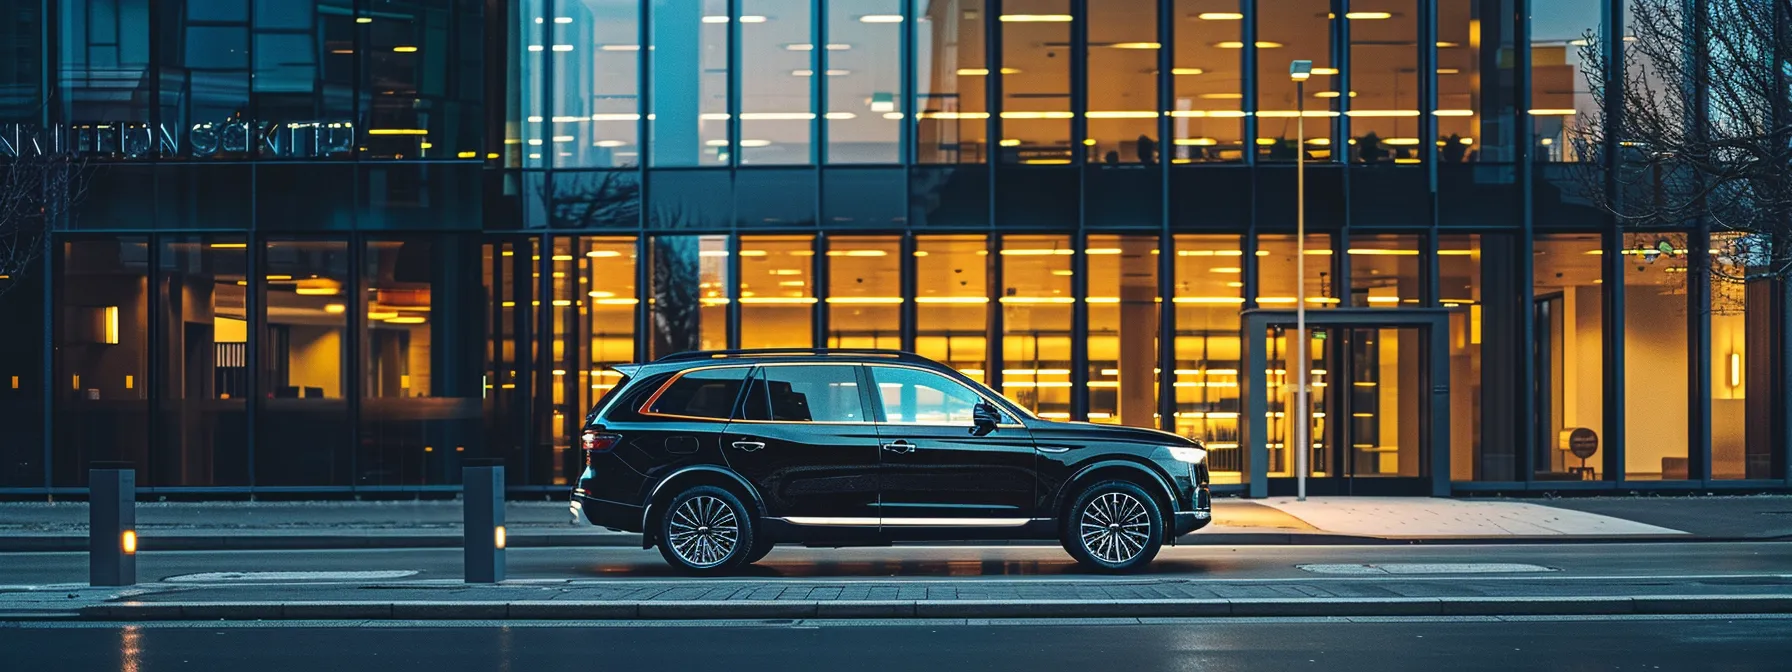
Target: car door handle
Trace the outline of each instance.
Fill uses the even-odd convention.
[[[918,449],[916,445],[905,440],[899,440],[897,441],[883,444],[882,448],[887,451],[902,454],[911,453]]]
[[[764,448],[765,443],[757,441],[737,440],[732,443],[732,447],[750,452]]]

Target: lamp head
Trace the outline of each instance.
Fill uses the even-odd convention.
[[[1298,82],[1308,80],[1312,72],[1312,61],[1308,60],[1292,60],[1289,69],[1291,79]]]

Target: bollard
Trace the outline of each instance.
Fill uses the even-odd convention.
[[[90,531],[90,586],[134,586],[136,577],[135,558],[138,541],[135,528],[135,479],[134,464],[127,462],[94,462],[90,464],[89,483]]]
[[[504,501],[505,475],[501,459],[472,459],[466,461],[463,471],[464,525],[463,535],[465,583],[496,583],[504,580],[506,539]]]

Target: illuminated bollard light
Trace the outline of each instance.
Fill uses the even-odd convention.
[[[134,586],[136,577],[135,558],[138,542],[135,526],[135,479],[134,464],[126,462],[95,462],[90,465],[89,482],[90,538],[90,586]]]
[[[507,535],[505,528],[504,495],[505,480],[503,462],[497,459],[475,459],[466,461],[463,471],[464,551],[465,582],[470,583],[496,583],[505,580],[505,550]]]

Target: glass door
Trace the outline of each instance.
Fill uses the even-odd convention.
[[[1421,398],[1429,392],[1429,373],[1422,357],[1423,328],[1309,327],[1309,402],[1311,424],[1307,474],[1309,495],[1373,494],[1422,494],[1427,420],[1421,416]],[[1268,332],[1266,380],[1269,476],[1283,480],[1273,488],[1275,494],[1293,494],[1296,471],[1293,430],[1299,414],[1295,412],[1299,365],[1291,346],[1294,329],[1277,326]]]
[[[1339,477],[1350,479],[1416,478],[1422,476],[1422,424],[1419,401],[1426,386],[1420,355],[1421,330],[1416,328],[1335,329],[1336,342],[1332,364],[1339,374],[1334,380],[1341,388],[1334,396],[1334,413],[1348,421],[1333,425],[1341,434],[1332,443],[1335,468]]]

